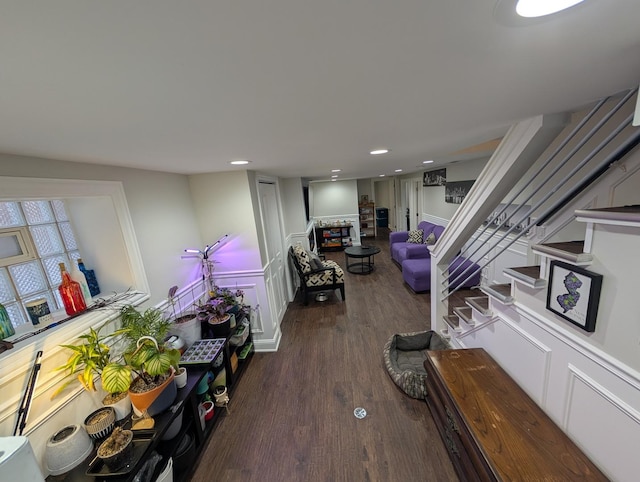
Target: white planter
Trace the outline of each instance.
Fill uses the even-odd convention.
[[[197,340],[201,339],[201,324],[196,315],[195,315],[190,320],[180,323],[176,323],[174,322],[170,330],[170,334],[179,336],[184,341],[187,348],[193,344]]]
[[[103,403],[106,407],[107,406],[114,408],[116,415],[116,420],[118,421],[123,419],[127,417],[131,413],[132,407],[130,398],[127,393],[127,396],[115,403],[107,405]]]
[[[175,377],[175,381],[177,388],[182,388],[186,385],[187,381],[187,372],[185,367],[179,367],[176,373]]]

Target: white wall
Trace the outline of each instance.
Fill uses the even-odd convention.
[[[451,219],[459,205],[445,202],[445,186],[422,186],[422,212],[439,218],[447,219]],[[478,159],[476,160],[457,163],[446,165],[447,174],[447,182],[474,180],[478,177],[489,159]],[[432,169],[424,169],[427,171]]]
[[[300,233],[305,232],[307,224],[306,216],[304,206],[303,191],[301,178],[291,178],[287,179],[280,179],[279,182],[281,192],[283,212],[285,227],[285,233],[288,235],[292,233]]]
[[[310,216],[314,218],[329,217],[334,217],[337,219],[341,219],[346,216],[353,215],[358,213],[358,188],[356,180],[344,180],[346,181],[324,182],[311,182],[309,186],[310,204]]]
[[[165,298],[168,288],[173,285],[186,286],[191,280],[193,267],[191,262],[181,259],[185,247],[198,247],[203,243],[194,213],[187,177],[182,175],[107,166],[6,155],[0,154],[0,176],[11,176],[35,178],[122,181],[126,198],[148,281],[152,303],[156,303]],[[86,245],[89,254],[88,265],[92,260],[92,246]],[[99,282],[101,276],[97,265],[93,264],[96,268]]]
[[[212,244],[225,234],[230,234],[229,241],[220,249],[214,253],[215,271],[241,271],[262,269],[263,262],[260,255],[260,246],[249,183],[249,179],[246,171],[190,175],[188,179],[193,201],[193,209],[205,243]]]

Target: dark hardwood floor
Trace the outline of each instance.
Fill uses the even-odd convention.
[[[305,308],[300,293],[289,306],[281,326],[282,339],[277,353],[257,353],[231,396],[230,413],[221,418],[192,475],[192,481],[346,481],[458,481],[425,402],[411,399],[396,387],[385,369],[382,356],[384,344],[393,334],[429,329],[429,294],[414,294],[402,281],[400,270],[390,259],[386,234],[366,243],[378,245],[382,251],[375,258],[375,271],[367,276],[345,273],[346,302],[340,301],[338,293],[331,293],[326,302],[311,301]],[[326,256],[345,266],[344,253],[338,252]],[[354,417],[355,407],[362,407],[368,412],[364,420]]]

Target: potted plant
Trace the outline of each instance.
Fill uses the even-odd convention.
[[[66,379],[53,394],[52,399],[60,394],[69,384],[79,381],[87,392],[97,392],[96,379],[100,379],[104,368],[111,362],[111,347],[117,339],[125,333],[126,329],[121,329],[105,336],[99,334],[105,325],[103,325],[97,329],[90,328],[90,332],[79,336],[80,342],[74,345],[60,345],[72,351],[66,363],[56,368],[57,371],[67,371]],[[110,391],[103,388],[107,393],[101,400],[103,405],[112,407],[115,411],[116,420],[120,420],[126,417],[131,411],[131,405],[127,390],[119,391]]]
[[[131,306],[126,306],[121,309],[123,326],[127,330],[124,335],[128,342],[128,348],[121,358],[108,364],[102,371],[102,386],[108,391],[128,391],[133,405],[139,411],[149,416],[162,412],[172,404],[177,394],[174,377],[180,358],[180,351],[167,345],[164,341],[170,325],[157,308],[150,308],[141,313]],[[135,340],[131,336],[138,336]]]
[[[183,313],[181,314],[176,311],[177,300],[175,295],[178,287],[174,286],[169,289],[167,301],[171,311],[172,319],[172,325],[169,330],[172,335],[176,335],[183,339],[187,348],[193,344],[197,340],[201,338],[201,325],[196,314],[194,313]]]
[[[199,317],[206,316],[208,325],[209,325],[214,337],[226,337],[229,333],[230,329],[235,327],[235,312],[242,306],[242,299],[244,294],[242,290],[232,290],[228,288],[224,288],[214,285],[209,293],[209,298],[206,302],[199,305]]]
[[[150,336],[154,338],[159,345],[163,344],[168,334],[171,327],[171,323],[158,308],[148,308],[143,312],[139,311],[131,305],[126,305],[121,308],[120,313],[121,320],[127,344],[125,350],[132,353],[137,347],[137,342],[140,337],[145,336]]]
[[[130,430],[124,430],[120,427],[116,427],[108,438],[98,447],[96,455],[108,467],[111,472],[116,472],[129,462],[133,451],[133,432]]]

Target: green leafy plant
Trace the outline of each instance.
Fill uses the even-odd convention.
[[[130,388],[132,381],[132,375],[137,375],[148,385],[152,386],[159,383],[159,379],[169,373],[172,367],[177,369],[181,354],[179,350],[160,344],[152,336],[141,336],[136,343],[136,349],[132,352],[124,354],[124,362],[111,362],[103,369],[102,376],[103,387],[110,392],[125,391]]]
[[[65,371],[66,375],[64,383],[52,394],[51,398],[53,399],[72,383],[76,381],[80,382],[86,391],[96,391],[95,383],[95,379],[101,376],[105,367],[111,362],[111,345],[122,335],[126,333],[127,329],[120,329],[110,334],[104,336],[99,333],[106,326],[103,325],[97,329],[91,328],[89,332],[78,337],[82,341],[77,344],[65,344],[61,346],[72,351],[66,363],[56,368],[55,371]]]
[[[131,305],[126,305],[120,309],[120,313],[122,324],[122,328],[126,330],[126,337],[128,344],[126,351],[133,352],[137,347],[137,341],[144,336],[150,336],[154,338],[159,346],[163,344],[171,326],[171,322],[165,318],[161,310],[157,308],[149,308],[141,312]]]
[[[241,290],[232,290],[228,288],[222,288],[216,285],[215,284],[209,292],[209,298],[206,302],[198,304],[198,310],[201,312],[205,312],[219,319],[223,317],[231,308],[238,305],[243,308],[243,302],[244,292]]]

